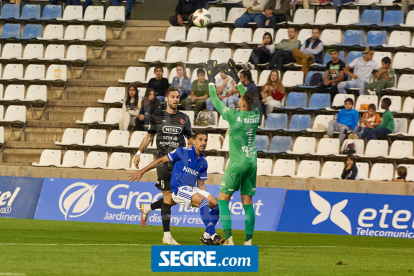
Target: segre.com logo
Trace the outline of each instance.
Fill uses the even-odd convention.
[[[152,246],[151,251],[151,264],[153,272],[258,272],[258,246],[169,246]]]

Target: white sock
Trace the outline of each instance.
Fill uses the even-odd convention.
[[[164,239],[171,238],[172,238],[171,233],[169,232],[164,232]]]
[[[210,239],[210,237],[211,237],[209,233],[205,232],[204,231],[203,237],[206,239]]]
[[[211,235],[211,239],[213,240],[215,238],[216,234],[212,234],[214,235]]]
[[[144,212],[146,213],[150,213],[148,212],[152,211],[151,206],[150,204],[146,204],[144,208]]]

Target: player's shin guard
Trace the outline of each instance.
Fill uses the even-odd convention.
[[[150,205],[151,209],[152,210],[153,210],[157,209],[162,208],[163,200],[163,198],[160,198],[158,201],[154,202]]]
[[[248,241],[252,238],[254,230],[255,218],[255,212],[252,204],[249,205],[243,205],[243,206],[245,213],[245,225],[246,241]]]
[[[219,206],[217,205],[215,206],[211,209],[210,214],[213,224],[216,225],[219,219]]]
[[[225,233],[225,236],[226,240],[230,238],[232,236],[231,231],[232,226],[231,215],[229,207],[229,202],[227,201],[218,199],[219,210],[220,210],[219,216],[221,221],[222,227]]]
[[[215,226],[212,221],[209,211],[209,202],[207,199],[203,199],[199,205],[200,215],[206,227],[206,232],[212,235],[216,234],[215,227]]]
[[[164,232],[169,232],[170,230],[171,211],[171,208],[172,206],[166,203],[162,203],[161,212],[162,221],[163,227]]]

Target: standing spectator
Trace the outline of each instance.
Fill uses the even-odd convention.
[[[134,125],[135,123],[135,119],[138,117],[141,106],[141,100],[139,96],[138,95],[138,90],[137,88],[134,84],[130,84],[128,90],[128,94],[126,99],[123,104],[122,109],[122,115],[119,120],[119,129],[122,130],[128,130],[128,126],[130,125]]]
[[[360,95],[364,95],[364,90],[365,84],[369,83],[370,78],[373,70],[377,70],[381,67],[373,60],[374,51],[369,49],[368,46],[364,53],[364,56],[355,59],[344,69],[344,73],[350,76],[352,80],[340,82],[337,87],[340,94],[346,94],[346,89],[353,88],[359,88]],[[353,69],[353,73],[350,72],[350,69]]]
[[[324,81],[318,84],[318,93],[330,93],[331,97],[331,103],[338,92],[337,87],[338,83],[344,81],[344,73],[345,63],[339,59],[339,53],[336,48],[327,50],[327,53],[330,54],[332,60],[327,63],[325,72]]]
[[[384,57],[381,62],[382,63],[382,67],[377,71],[376,76],[377,81],[372,83],[366,84],[365,85],[364,90],[364,94],[368,94],[375,95],[376,93],[380,93],[382,89],[387,88],[393,87],[394,85],[395,70],[391,67],[391,59],[388,57]]]
[[[364,133],[363,134],[363,138],[366,138],[367,142],[373,139],[377,139],[377,135],[384,136],[385,136],[392,133],[394,129],[394,119],[393,115],[389,109],[389,108],[391,104],[391,100],[388,98],[384,98],[381,103],[381,108],[387,111],[383,112],[382,123],[376,127],[375,127],[371,129],[365,129]]]
[[[254,65],[267,63],[270,61],[270,57],[275,53],[275,45],[273,44],[272,35],[268,32],[266,32],[263,36],[263,40],[260,46],[253,50],[250,57],[249,62]]]
[[[152,88],[155,92],[155,94],[157,98],[160,102],[165,102],[165,93],[169,86],[169,84],[168,79],[163,77],[163,68],[160,66],[156,66],[154,70],[155,78],[151,78],[147,84],[147,88]]]
[[[290,14],[290,0],[270,0],[266,6],[265,5],[265,9],[266,23],[265,22],[266,27],[270,27],[276,29],[276,24],[279,23],[283,22],[288,21],[291,19]]]
[[[297,38],[297,31],[296,27],[289,26],[288,31],[288,39],[284,39],[275,45],[275,53],[271,59],[267,68],[271,70],[276,69],[282,71],[284,65],[295,61],[292,50],[299,48],[301,43]]]
[[[277,70],[272,70],[268,78],[266,83],[262,88],[262,95],[263,99],[262,102],[266,104],[266,115],[268,116],[273,111],[275,107],[279,107],[282,105],[282,101],[285,95],[285,89],[279,77],[278,72]]]
[[[204,0],[178,0],[178,3],[175,9],[175,15],[172,15],[169,19],[170,24],[173,26],[181,26],[183,25],[183,21],[188,21],[188,25],[191,26],[189,27],[194,26],[192,19],[192,16],[195,11],[204,7]]]
[[[245,14],[244,14],[235,21],[235,27],[239,28],[244,26],[251,22],[255,22],[257,24],[258,28],[265,28],[265,24],[266,18],[264,14],[263,13],[264,9],[267,4],[269,0],[243,0],[243,6],[248,9],[247,10]]]
[[[358,171],[356,164],[356,159],[354,155],[348,155],[346,158],[345,167],[341,176],[342,179],[357,180],[359,180]]]
[[[252,76],[250,70],[242,70],[240,73],[240,81],[245,87],[247,91],[256,92],[257,92],[257,87],[254,82],[253,83]],[[237,105],[239,100],[239,94],[236,86],[233,79],[232,81],[231,79],[232,88],[231,92],[231,96],[229,98],[229,107],[234,109]]]
[[[191,91],[191,80],[187,77],[186,68],[184,64],[182,63],[178,63],[176,67],[176,70],[177,74],[173,79],[171,86],[172,87],[176,88],[180,93],[180,101],[186,98],[190,95]]]
[[[229,78],[229,76],[225,74],[224,69],[223,69],[221,70],[220,71],[220,78],[216,80],[215,85],[216,83],[216,88],[217,94],[220,100],[228,107],[229,105],[229,100],[231,96],[230,90],[235,89],[233,81],[233,85]],[[211,111],[214,111],[214,105],[211,103],[210,98],[207,98],[206,103],[207,109]]]
[[[341,146],[346,137],[347,132],[354,129],[357,125],[359,120],[359,113],[353,107],[353,101],[351,98],[347,98],[344,103],[344,108],[340,110],[337,116],[336,120],[331,120],[329,123],[326,136],[324,134],[324,138],[332,138],[335,131],[339,131],[339,137]]]
[[[197,80],[196,80],[192,82],[191,91],[191,96],[181,101],[181,106],[186,110],[191,110],[191,104],[195,102],[194,112],[195,110],[195,116],[197,116],[198,112],[204,110],[206,105],[206,101],[209,96],[209,92],[208,83],[205,79],[205,73],[204,69],[197,69]]]
[[[135,130],[138,131],[143,131],[144,129],[144,125],[149,125],[151,116],[153,115],[156,108],[159,108],[160,104],[160,100],[155,97],[155,93],[154,89],[150,88],[147,88],[145,94],[144,99],[143,99],[141,104],[141,108],[139,112],[139,116],[135,119]]]
[[[309,65],[315,63],[322,63],[322,51],[324,46],[322,41],[319,38],[320,34],[320,30],[317,28],[312,28],[312,36],[306,40],[304,44],[302,45],[300,49],[293,49],[293,55],[295,59],[298,64],[302,65],[302,70],[304,73],[304,79],[309,71]]]
[[[131,13],[134,2],[134,0],[126,0],[127,3],[126,8],[126,15],[125,19],[127,20],[131,20]],[[125,0],[111,0],[112,5],[115,6],[120,6],[120,3],[124,1]],[[80,0],[75,0],[78,1]]]
[[[397,173],[398,177],[397,178],[393,178],[392,181],[399,182],[406,182],[407,172],[407,168],[404,166],[399,166],[397,169]]]
[[[354,130],[353,129],[353,134],[350,134],[348,138],[351,139],[362,139],[365,129],[371,129],[381,124],[381,119],[380,115],[376,112],[376,108],[374,104],[370,104],[368,107],[368,111],[363,114],[360,120],[360,126],[356,126]]]

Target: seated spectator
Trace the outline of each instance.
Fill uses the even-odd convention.
[[[125,19],[127,20],[131,20],[131,13],[134,2],[134,0],[126,0],[127,5],[126,6],[126,15]],[[115,6],[120,6],[120,4],[125,0],[111,0],[112,5]],[[75,0],[77,1],[79,0]]]
[[[393,115],[389,109],[389,108],[391,104],[391,100],[388,98],[384,98],[381,103],[381,108],[385,110],[386,110],[383,114],[382,120],[381,124],[371,129],[366,129],[363,133],[363,138],[364,138],[368,141],[372,140],[373,139],[377,139],[377,135],[384,136],[385,136],[392,133],[394,129],[394,119]]]
[[[249,62],[254,65],[267,63],[270,61],[270,57],[275,53],[275,45],[273,44],[272,35],[268,32],[266,32],[263,36],[263,40],[260,46],[253,50],[250,57]],[[253,66],[252,69],[254,69]]]
[[[205,78],[205,73],[204,69],[197,69],[197,80],[196,80],[192,82],[191,91],[191,95],[185,99],[181,101],[181,106],[186,110],[191,110],[191,107],[192,103],[195,103],[194,112],[195,110],[195,116],[197,116],[198,112],[201,111],[206,108],[206,101],[209,96],[209,92],[208,83]]]
[[[340,14],[338,13],[340,13],[342,9],[342,5],[345,4],[352,2],[354,1],[352,0],[335,0],[331,1],[333,2],[334,9],[335,9],[338,15]]]
[[[204,1],[202,0],[178,0],[178,3],[175,9],[175,15],[172,15],[169,19],[170,24],[173,26],[181,26],[183,25],[183,21],[188,21],[188,26],[194,26],[194,24],[192,20],[192,16],[195,11],[204,7]]]
[[[342,144],[346,137],[347,132],[354,129],[357,125],[359,120],[359,113],[353,107],[353,101],[351,98],[347,98],[344,103],[344,108],[340,110],[336,117],[336,120],[331,120],[329,123],[326,136],[325,134],[323,138],[332,138],[335,131],[339,131],[339,136],[340,144]]]
[[[83,5],[83,10],[85,10],[89,5],[93,4],[95,6],[104,6],[105,11],[109,6],[111,6],[112,5],[111,0],[105,0],[105,4],[103,5],[101,2],[101,0],[86,0]],[[57,0],[49,0],[53,5],[52,1],[56,1],[57,4]]]
[[[266,6],[265,7],[265,12],[266,20],[265,27],[270,27],[274,29],[276,29],[276,24],[279,23],[291,20],[290,11],[290,0],[270,0]]]
[[[271,59],[267,68],[271,70],[276,69],[282,71],[284,65],[295,61],[292,50],[300,47],[300,42],[297,38],[297,31],[296,27],[289,26],[288,31],[288,39],[284,39],[275,45],[275,53]]]
[[[266,18],[264,14],[263,13],[265,5],[268,3],[268,0],[243,0],[243,7],[247,9],[246,13],[245,13],[235,21],[235,27],[239,28],[244,26],[251,22],[255,22],[257,24],[258,28],[265,28],[265,24]]]
[[[138,90],[135,84],[130,84],[128,89],[128,93],[126,99],[123,104],[122,109],[122,115],[119,120],[119,129],[122,130],[128,130],[128,126],[130,125],[134,125],[135,123],[135,119],[139,116],[139,112],[141,107],[141,100],[139,96],[138,95]]]
[[[390,88],[394,86],[394,82],[395,72],[393,68],[391,66],[391,59],[388,57],[384,57],[381,62],[383,66],[379,69],[375,75],[377,80],[376,82],[365,84],[364,93],[364,94],[368,94],[375,95],[376,93],[380,93],[382,89],[386,88]]]
[[[230,97],[232,97],[230,93],[232,89],[235,89],[234,85],[234,81],[230,80],[228,76],[224,73],[224,69],[223,69],[221,70],[220,71],[220,78],[216,80],[216,88],[217,94],[220,100],[221,100],[228,108],[229,104]],[[214,111],[215,109],[209,98],[207,98],[206,103],[207,109],[211,111]],[[236,97],[238,101],[238,97],[236,96]]]
[[[169,84],[168,79],[163,77],[163,69],[161,66],[157,66],[156,68],[155,66],[154,72],[156,77],[150,79],[147,85],[147,88],[152,88],[155,92],[155,94],[157,98],[160,102],[165,102],[165,93],[169,86]]]
[[[153,115],[156,108],[159,108],[160,104],[160,100],[155,97],[155,93],[154,89],[150,88],[147,88],[145,94],[144,99],[143,99],[141,104],[141,108],[139,111],[139,115],[135,120],[135,130],[138,131],[143,131],[144,129],[144,125],[149,125],[151,116]]]
[[[250,70],[244,70],[240,71],[240,83],[244,85],[247,90],[253,92],[257,92],[257,87],[254,82],[253,83],[252,76]],[[234,83],[234,80],[231,80],[232,88],[231,93],[230,91],[231,95],[229,98],[229,107],[234,109],[235,108],[236,108],[239,101],[239,93],[237,89],[237,84]]]
[[[324,81],[318,84],[318,93],[330,93],[331,97],[331,103],[338,92],[337,87],[338,83],[344,81],[344,73],[345,63],[339,59],[339,53],[336,48],[327,50],[327,53],[331,55],[332,60],[327,63],[325,72]]]
[[[177,74],[173,79],[171,86],[179,90],[180,92],[180,101],[186,98],[190,95],[191,91],[191,80],[187,76],[185,64],[181,63],[178,63],[176,69]]]
[[[354,155],[348,155],[346,158],[345,167],[341,176],[342,179],[357,180],[359,180],[358,171],[356,164],[356,159]]]
[[[273,111],[275,107],[279,107],[282,105],[282,101],[285,95],[285,89],[279,77],[278,71],[276,70],[272,70],[268,78],[266,83],[262,88],[262,95],[263,99],[262,102],[266,104],[266,115],[268,116]]]
[[[66,5],[80,5],[80,0],[66,0]],[[60,4],[57,2],[60,0],[49,0],[50,3],[56,5]],[[20,4],[21,2],[21,0],[15,0],[15,2],[12,2],[10,1],[11,4]],[[62,2],[64,2],[63,0]]]
[[[302,65],[302,70],[304,73],[304,79],[309,71],[309,65],[315,63],[323,63],[323,59],[322,52],[324,47],[323,42],[319,39],[320,35],[320,30],[317,28],[312,28],[312,36],[304,42],[300,49],[293,49],[293,55],[295,59],[298,64]]]
[[[393,178],[392,181],[397,182],[406,182],[407,172],[407,168],[404,166],[399,166],[397,169],[397,173],[398,177],[397,178]]]
[[[364,130],[367,129],[371,129],[381,124],[381,119],[380,115],[376,112],[376,108],[374,104],[370,104],[368,107],[368,111],[363,114],[360,120],[360,126],[356,126],[354,130],[353,129],[353,134],[349,134],[348,138],[351,139],[362,139]]]
[[[352,80],[340,82],[337,87],[338,88],[338,92],[342,94],[347,94],[346,89],[353,88],[359,88],[360,95],[364,95],[364,90],[365,84],[369,83],[371,76],[373,70],[377,70],[381,67],[373,60],[374,51],[369,49],[368,46],[364,53],[364,56],[355,59],[344,69],[344,73],[350,76]],[[353,73],[350,72],[350,69],[353,69]]]

